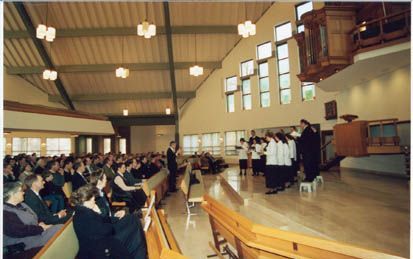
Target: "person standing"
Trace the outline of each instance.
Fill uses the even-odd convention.
[[[241,138],[240,141],[240,145],[242,145],[238,147],[238,156],[239,160],[240,174],[238,175],[242,175],[243,170],[244,171],[244,175],[246,175],[247,168],[248,162],[247,164],[248,158],[248,144],[246,143],[244,138]]]
[[[250,135],[251,133],[251,135],[248,142],[248,143],[251,147],[253,143],[253,140],[258,141],[260,140],[260,137],[256,136],[256,134],[255,130],[251,130]]]
[[[297,159],[297,153],[296,144],[294,138],[289,134],[286,135],[286,136],[289,149],[289,153],[292,165],[290,169],[289,178],[290,184],[293,185],[297,176],[297,172],[299,171],[299,165]]]
[[[305,177],[305,182],[312,182],[316,176],[317,172],[316,167],[318,166],[317,162],[318,158],[314,147],[315,143],[316,135],[313,130],[310,123],[307,120],[303,119],[300,121],[300,125],[302,132],[299,141],[300,149],[302,154],[303,162]]]
[[[261,140],[261,145],[260,162],[260,172],[263,172],[263,176],[265,176],[266,160],[266,155],[265,153],[267,145],[266,139],[264,136]]]
[[[176,159],[177,155],[176,147],[176,143],[175,141],[171,141],[169,147],[167,151],[167,164],[169,172],[169,180],[168,178],[169,183],[169,187],[168,191],[171,192],[175,192],[177,191],[176,184],[176,176],[178,167]]]
[[[260,166],[261,160],[260,154],[261,152],[261,146],[259,137],[257,141],[257,139],[253,139],[253,143],[251,147],[252,153],[252,162],[253,176],[258,176],[261,169],[261,164]]]
[[[277,148],[273,133],[272,132],[268,132],[265,134],[265,138],[268,144],[267,145],[265,153],[266,154],[266,158],[265,177],[266,186],[269,190],[265,193],[268,194],[277,194],[277,187],[279,180],[278,181],[277,170]]]

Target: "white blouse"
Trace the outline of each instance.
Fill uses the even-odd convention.
[[[295,161],[297,160],[297,157],[296,144],[294,140],[288,140],[289,151],[290,153],[290,158]]]
[[[248,158],[247,154],[248,150],[248,145],[245,141],[244,144],[241,145],[241,149],[238,150],[238,156],[239,160],[249,159]]]
[[[284,165],[286,166],[290,166],[292,165],[292,161],[290,155],[290,149],[288,144],[287,143],[283,143],[283,149],[284,161]]]
[[[260,159],[261,145],[259,144],[255,144],[251,147],[253,147],[252,152],[252,159]]]
[[[265,155],[266,153],[266,165],[277,165],[277,145],[274,139],[270,139],[272,140],[267,144]]]

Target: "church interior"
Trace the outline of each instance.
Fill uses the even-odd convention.
[[[247,259],[262,258],[304,258],[325,259],[346,258],[383,259],[410,258],[410,218],[411,2],[296,1],[163,1],[42,1],[0,2],[3,18],[3,41],[1,58],[3,62],[2,106],[3,210],[3,258],[81,259],[86,258],[182,259],[189,258]]]

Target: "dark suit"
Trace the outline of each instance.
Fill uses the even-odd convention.
[[[75,191],[81,187],[87,184],[87,182],[84,177],[83,177],[77,172],[75,172],[72,177],[72,191]]]
[[[73,221],[75,231],[79,241],[80,250],[78,256],[80,258],[125,258],[146,259],[146,243],[138,227],[134,228],[132,224],[139,222],[133,215],[128,215],[121,219],[126,221],[118,226],[122,228],[121,232],[112,223],[108,222],[105,216],[97,213],[92,210],[82,206],[77,206]]]
[[[306,181],[313,181],[318,173],[318,167],[320,154],[319,153],[320,151],[319,142],[316,140],[319,139],[318,134],[314,132],[310,126],[307,126],[303,131],[299,139],[299,144],[303,159],[304,172],[306,175]]]
[[[178,166],[176,160],[176,151],[172,150],[171,146],[167,151],[167,162],[169,173],[169,191],[176,191],[176,178],[177,168]]]
[[[150,163],[149,168],[148,178],[152,177],[154,175],[160,171],[160,168],[154,163]]]
[[[115,172],[112,168],[107,165],[104,165],[102,169],[103,169],[103,171],[105,174],[107,178],[107,181],[110,182],[115,176]]]
[[[71,217],[71,213],[68,213],[65,217],[61,218],[60,219],[57,215],[53,215],[53,214],[46,205],[45,202],[30,189],[28,189],[25,193],[25,198],[24,202],[37,214],[39,221],[39,222],[43,222],[46,224],[63,224]]]
[[[248,143],[250,147],[253,143],[254,138],[258,144],[259,140],[260,142],[260,137],[256,136],[252,137],[252,135],[249,139]]]

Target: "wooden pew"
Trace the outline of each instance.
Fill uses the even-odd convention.
[[[205,194],[202,208],[208,213],[213,234],[214,243],[212,247],[221,257],[221,245],[228,243],[237,250],[238,258],[242,259],[257,258],[311,258],[324,259],[337,258],[341,259],[348,258],[391,259],[402,258],[396,256],[362,248],[347,244],[304,235],[287,231],[280,230],[263,226],[255,223],[223,205],[209,196]]]
[[[164,197],[165,197],[168,190],[168,174],[166,169],[162,169],[162,170],[154,175],[148,179],[143,183],[142,188],[147,196],[149,201],[153,192],[151,191],[155,191],[156,196],[156,204],[157,206]]]
[[[191,170],[192,170],[190,166],[187,166],[182,180],[180,185],[185,197],[185,202],[187,210],[187,214],[191,216],[190,208],[194,207],[196,202],[197,203],[201,203],[203,201],[203,197],[205,193],[205,188],[204,186],[202,174],[200,170],[193,170],[192,173],[194,173],[196,177],[199,181],[201,183],[190,185],[190,178]]]

